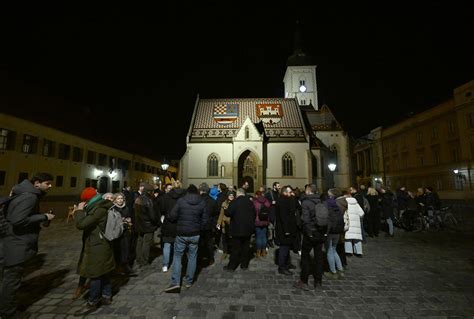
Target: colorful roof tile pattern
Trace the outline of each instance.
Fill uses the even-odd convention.
[[[305,137],[305,132],[300,111],[296,102],[294,99],[275,98],[260,99],[262,98],[250,98],[246,99],[203,99],[199,100],[195,111],[194,120],[190,132],[191,137],[235,137],[247,117],[254,123],[262,122],[267,137]]]

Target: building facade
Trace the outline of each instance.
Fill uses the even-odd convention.
[[[90,186],[97,188],[99,192],[116,192],[128,185],[135,189],[141,181],[159,185],[164,182],[164,175],[168,173],[161,170],[160,162],[144,157],[100,144],[35,123],[0,113],[0,196],[8,196],[12,186],[23,180],[31,177],[34,173],[43,171],[51,173],[55,179],[53,187],[47,198],[58,197],[69,197],[79,195],[83,188]],[[178,170],[173,166],[169,166],[168,172],[175,174]]]
[[[345,187],[350,186],[350,158],[348,137],[327,106],[318,107],[316,67],[309,56],[301,48],[301,37],[297,29],[294,54],[288,58],[286,71],[284,77],[284,97],[277,98],[229,99],[203,99],[197,98],[187,138],[187,150],[181,160],[180,171],[184,184],[206,182],[211,185],[222,182],[228,185],[241,186],[244,180],[249,182],[251,193],[261,186],[270,187],[275,181],[302,189],[306,184],[313,183],[321,190],[336,186]],[[329,171],[328,164],[335,164],[335,171]]]
[[[474,80],[454,89],[453,98],[430,109],[413,116],[392,126],[380,130],[380,134],[374,135],[367,143],[359,143],[354,146],[354,156],[356,160],[356,171],[360,173],[360,179],[364,180],[378,178],[382,178],[385,184],[393,189],[403,186],[415,191],[418,187],[432,186],[445,198],[460,199],[473,197],[473,181],[472,170],[474,150]],[[380,167],[379,160],[383,161],[383,173],[379,171]],[[378,162],[374,163],[375,158]]]

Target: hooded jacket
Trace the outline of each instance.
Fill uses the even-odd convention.
[[[185,189],[178,188],[174,188],[169,192],[164,194],[160,197],[159,204],[160,213],[164,218],[163,224],[161,230],[164,242],[174,242],[174,238],[176,237],[176,221],[172,222],[169,218],[169,215],[172,210],[180,197],[184,196],[185,192]]]
[[[177,236],[183,236],[187,237],[199,235],[201,230],[207,223],[208,214],[205,201],[201,198],[200,194],[186,193],[186,195],[178,200],[176,204],[169,214],[170,221],[177,221]]]
[[[43,193],[40,189],[35,188],[30,181],[25,180],[12,188],[12,196],[16,196],[9,204],[7,212],[7,219],[10,224],[10,228],[7,236],[3,238],[4,244],[5,266],[12,266],[26,261],[35,256],[38,250],[38,239],[41,228],[40,223],[46,221],[46,215],[39,213],[39,200]]]

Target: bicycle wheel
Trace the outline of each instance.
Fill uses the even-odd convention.
[[[413,227],[412,231],[415,232],[421,232],[419,231],[423,230],[423,224],[422,217],[418,216],[413,221]]]

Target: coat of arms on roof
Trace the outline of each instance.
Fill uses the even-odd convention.
[[[218,124],[222,124],[224,125],[229,124],[235,121],[238,117],[239,109],[239,105],[237,104],[231,104],[227,103],[225,104],[219,104],[214,106],[213,114],[213,118]]]
[[[281,104],[256,104],[256,108],[257,116],[260,118],[263,123],[272,125],[277,123],[281,121],[282,117],[283,117],[282,106]]]

